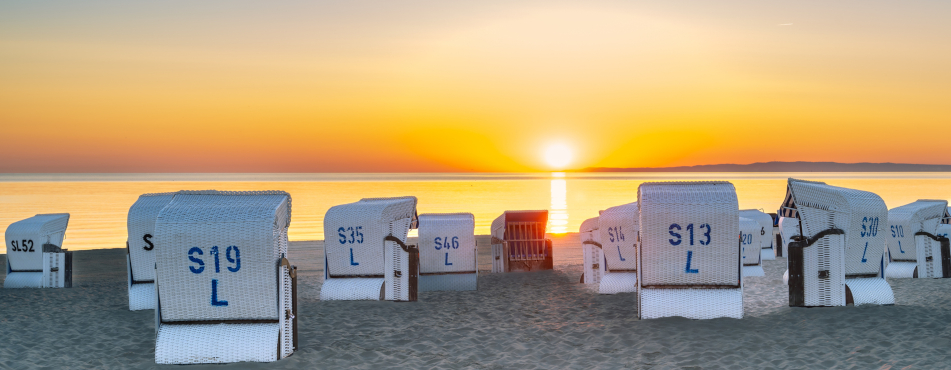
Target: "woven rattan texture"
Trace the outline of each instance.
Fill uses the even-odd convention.
[[[478,282],[478,273],[471,273],[469,274],[455,274],[433,275],[419,275],[419,292],[432,291],[470,291],[477,290]]]
[[[212,363],[254,362],[268,362],[278,360],[275,341],[281,330],[279,324],[222,324],[200,325],[181,324],[179,325],[162,325],[157,334],[155,358],[157,364],[189,364]]]
[[[63,241],[69,218],[69,214],[39,214],[32,217],[10,224],[6,230],[5,235],[7,250],[7,260],[13,270],[43,270],[42,254],[43,245],[47,243],[62,247]]]
[[[43,288],[44,277],[42,272],[12,272],[5,277],[4,284],[4,288]]]
[[[66,264],[66,258],[65,253],[42,253],[43,267],[43,280],[42,287],[47,288],[60,288],[64,287],[65,281],[65,273],[67,269]]]
[[[846,283],[853,297],[853,301],[854,305],[872,304],[879,305],[891,305],[895,303],[894,295],[892,290],[886,279],[876,277],[872,278],[854,278],[846,279]]]
[[[925,200],[919,200],[908,204],[894,208],[888,211],[889,228],[888,233],[888,245],[891,261],[914,262],[919,264],[924,261],[919,258],[919,247],[929,248],[933,242],[930,238],[916,240],[914,233],[923,231],[934,234],[940,221],[946,211],[947,201]],[[918,241],[923,242],[919,246]]]
[[[204,320],[275,319],[280,318],[278,298],[280,291],[277,265],[287,250],[287,230],[290,220],[290,196],[283,192],[179,192],[158,216],[155,228],[157,287],[160,298],[162,320],[166,322]]]
[[[599,294],[635,293],[638,287],[637,282],[637,274],[633,272],[609,272],[604,274],[599,283]]]
[[[785,251],[788,251],[788,244],[792,241],[792,237],[800,235],[800,223],[798,218],[781,217],[779,223],[780,234],[782,239],[782,247],[785,255]]]
[[[156,219],[163,208],[172,200],[174,193],[163,193],[159,194],[142,194],[130,208],[127,219],[129,253],[133,278],[137,281],[147,281],[155,279],[155,268],[154,231]]]
[[[766,259],[775,259],[774,240],[772,233],[773,227],[773,223],[772,216],[759,210],[739,210],[739,216],[756,221],[760,226],[758,233],[762,237],[760,240],[760,245],[762,249],[769,249],[770,253],[760,254],[763,256],[768,256],[772,258],[763,258]]]
[[[600,239],[606,263],[605,271],[608,273],[621,271],[628,272],[633,272],[637,270],[638,212],[637,202],[612,207],[602,211],[599,217],[599,224]]]
[[[909,262],[891,261],[887,266],[885,272],[885,278],[913,278],[916,270],[918,266],[917,262]]]
[[[425,214],[419,215],[419,225],[420,273],[463,272],[477,272],[477,255],[474,231],[474,216],[470,213],[456,213],[454,214]]]
[[[739,234],[737,197],[733,185],[727,182],[683,182],[679,183],[642,183],[638,190],[639,224],[641,243],[639,274],[642,286],[660,285],[705,286],[729,286],[738,287],[740,283],[740,252],[737,238]]]
[[[129,287],[128,291],[129,297],[129,309],[133,311],[138,310],[143,310],[154,309],[156,304],[154,285],[153,283],[142,283],[140,284],[135,284]]]
[[[761,265],[761,241],[764,237],[760,235],[761,228],[758,222],[744,217],[739,217],[741,256],[743,266],[756,266]]]
[[[379,300],[384,281],[382,276],[377,278],[333,278],[325,280],[321,287],[320,296],[320,300]]]
[[[396,242],[390,241],[384,241],[384,266],[385,270],[384,279],[385,300],[398,301],[410,301],[410,289],[418,289],[418,279],[416,287],[410,287],[409,253],[403,250]],[[409,218],[402,218],[390,223],[385,231],[386,235],[393,235],[398,237],[404,244],[413,218]]]
[[[605,265],[602,248],[597,245],[590,243],[596,243],[600,244],[600,222],[598,217],[586,219],[579,228],[579,233],[582,250],[583,266],[582,284],[599,284],[605,271]]]
[[[743,301],[742,288],[736,289],[642,289],[640,295],[641,299],[639,315],[641,319],[650,319],[677,316],[685,317],[691,319],[710,319],[724,317],[741,319],[743,315]]]

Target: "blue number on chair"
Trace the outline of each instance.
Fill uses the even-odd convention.
[[[188,252],[188,258],[191,262],[199,264],[197,268],[193,266],[189,266],[189,268],[192,273],[199,274],[203,272],[204,268],[204,263],[202,259],[192,256],[192,254],[197,252],[199,256],[203,255],[203,251],[198,247],[192,247]]]
[[[625,260],[621,254],[620,248],[619,244],[617,247],[619,254],[620,261],[626,261],[626,258]]]
[[[863,250],[863,255],[861,261],[862,263],[866,263],[867,262],[866,255],[868,246],[868,242],[866,242],[864,252]]]
[[[237,246],[229,246],[226,252],[226,256],[227,260],[235,265],[235,267],[228,267],[228,270],[232,272],[237,272],[241,267],[240,252]],[[234,250],[234,258],[231,257],[232,250]]]
[[[448,261],[448,252],[446,252],[445,255],[445,265],[449,266],[454,265]]]
[[[675,229],[680,232],[681,228],[678,224],[672,224],[669,228],[669,234],[674,237],[677,239],[675,240],[673,239],[669,239],[669,243],[672,245],[676,246],[681,244],[682,240],[681,236],[679,233],[675,233],[673,230]]]
[[[699,273],[698,269],[691,269],[692,253],[694,252],[690,251],[687,251],[687,260],[685,269],[685,273]]]
[[[212,279],[212,291],[211,302],[212,306],[228,306],[228,301],[223,300],[219,300],[218,297],[217,291],[218,281],[217,279]]]
[[[900,253],[904,254],[905,252],[904,250],[903,252],[901,245],[901,241],[898,241],[898,245],[900,252]]]
[[[350,264],[353,266],[357,266],[360,264],[356,262],[354,262],[353,249],[354,248],[350,248]]]

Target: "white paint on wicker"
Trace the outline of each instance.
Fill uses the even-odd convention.
[[[43,253],[43,244],[50,244],[62,248],[69,219],[69,213],[60,214],[41,214],[10,224],[5,233],[5,242],[7,247],[5,288],[33,288],[64,287],[66,270],[65,253]]]
[[[599,229],[600,225],[599,217],[595,217],[584,220],[579,229],[579,234],[582,248],[583,260],[583,284],[599,284],[605,272],[605,263],[602,251],[602,247],[592,243],[600,244],[600,233]]]
[[[846,283],[853,297],[854,305],[872,304],[881,305],[891,305],[895,303],[895,300],[893,292],[886,280],[881,278],[876,277],[874,278],[855,278],[845,279]]]
[[[738,244],[739,226],[738,204],[735,189],[730,182],[671,182],[667,183],[642,183],[638,190],[640,250],[639,257],[639,317],[644,318],[679,316],[696,319],[723,317],[743,318],[743,309],[740,249]],[[689,229],[694,231],[694,239],[692,246],[689,237]]]
[[[187,325],[162,325],[157,332],[155,357],[158,364],[189,364],[251,362],[270,362],[278,360],[275,341],[281,331],[279,324],[199,324]]]
[[[411,225],[416,216],[417,198],[409,196],[390,198],[368,198],[352,203],[335,206],[328,210],[324,219],[325,243],[325,280],[321,292],[321,300],[351,300],[355,297],[366,297],[361,299],[379,299],[380,286],[370,287],[363,281],[349,285],[340,285],[358,281],[352,279],[383,279],[384,300],[404,301],[409,300],[410,287],[409,270],[409,254],[393,241],[384,241],[385,236],[392,235],[405,243]],[[348,280],[328,284],[331,280],[344,278]]]
[[[178,192],[157,217],[155,227],[156,288],[158,299],[156,314],[156,363],[213,363],[247,361],[273,361],[290,355],[293,351],[292,282],[287,267],[280,264],[287,255],[287,231],[291,218],[291,197],[285,192],[273,191],[235,192],[207,190]],[[274,320],[274,323],[233,323],[242,320]],[[211,321],[207,324],[197,324],[196,321]],[[213,323],[226,320],[230,323]]]
[[[172,199],[175,193],[157,193],[155,194],[142,194],[130,208],[127,218],[127,226],[128,234],[127,241],[128,251],[127,286],[130,310],[155,309],[154,291],[155,269],[155,251],[154,244],[155,222],[160,212]]]
[[[637,275],[638,253],[637,242],[639,238],[638,217],[638,208],[636,202],[608,208],[600,213],[599,220],[599,232],[605,264],[604,274],[599,285],[599,294],[612,294],[637,291]]]
[[[893,209],[888,211],[889,228],[888,237],[888,248],[890,260],[887,270],[898,269],[893,272],[886,272],[887,276],[899,278],[908,278],[913,277],[914,269],[910,275],[904,265],[895,262],[908,263],[914,263],[918,266],[918,278],[937,277],[933,271],[940,271],[940,243],[924,236],[914,236],[916,232],[923,231],[933,234],[937,233],[938,226],[947,211],[947,200],[919,200]],[[932,257],[932,261],[927,261],[928,257]]]
[[[771,260],[775,259],[775,250],[773,232],[773,221],[772,216],[759,210],[753,209],[739,210],[740,217],[747,218],[757,222],[760,227],[757,233],[761,236],[760,241],[760,245],[763,251],[760,255],[763,260]]]
[[[450,213],[438,214],[432,213],[419,215],[419,224],[420,274],[419,291],[450,290],[476,290],[477,274],[477,252],[474,231],[474,216],[470,213]],[[464,273],[472,276],[460,277]]]

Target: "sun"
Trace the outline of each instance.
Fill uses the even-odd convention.
[[[572,153],[571,148],[566,145],[559,143],[552,144],[547,147],[544,154],[545,160],[550,167],[557,170],[565,169],[570,163],[572,159]]]

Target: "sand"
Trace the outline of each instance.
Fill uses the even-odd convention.
[[[599,295],[578,282],[581,270],[576,233],[555,239],[555,271],[480,275],[478,292],[421,292],[418,303],[318,301],[322,275],[322,242],[292,242],[290,255],[300,269],[299,289],[300,349],[289,358],[266,364],[189,365],[188,369],[413,368],[644,368],[667,369],[740,368],[858,368],[862,369],[951,368],[951,279],[890,279],[898,305],[827,308],[790,308],[782,279],[786,260],[765,261],[766,276],[746,279],[744,319],[689,320],[681,318],[637,320],[635,294]],[[124,248],[75,252],[73,289],[0,289],[0,368],[169,368],[154,364],[154,311],[128,312]],[[488,237],[480,237],[480,269],[489,270]]]

